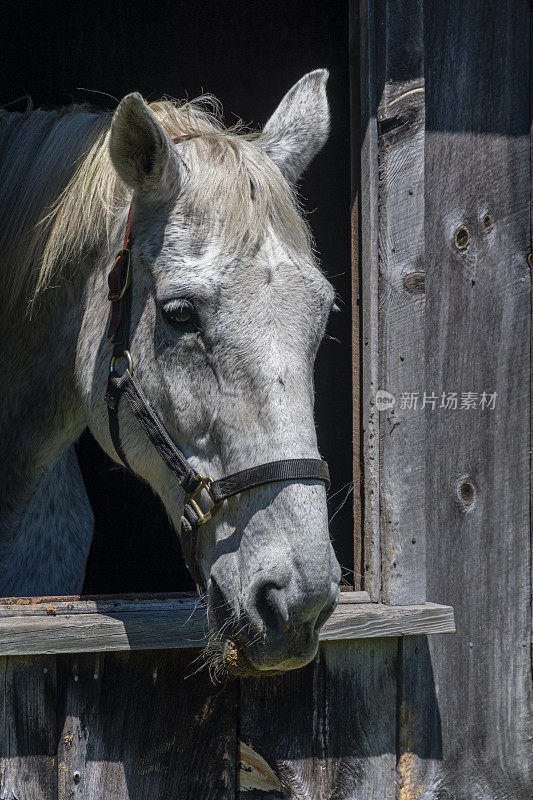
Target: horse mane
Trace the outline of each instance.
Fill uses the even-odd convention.
[[[25,113],[10,113],[0,110],[0,258],[4,272],[0,290],[5,304],[12,308],[23,297],[30,305],[45,289],[60,285],[74,276],[86,258],[110,247],[116,225],[122,223],[132,194],[118,176],[110,160],[108,142],[112,113],[93,111],[86,106],[71,106],[57,111],[30,110]],[[240,254],[239,248],[257,245],[269,226],[290,246],[300,251],[311,244],[309,229],[301,215],[294,192],[273,163],[254,142],[258,135],[246,132],[240,124],[226,129],[218,117],[216,101],[204,97],[181,105],[165,98],[148,106],[171,137],[188,136],[188,168],[185,191],[189,220],[212,230],[216,215],[226,249]]]

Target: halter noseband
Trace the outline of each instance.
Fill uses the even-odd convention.
[[[132,471],[121,443],[118,412],[120,400],[123,395],[154,447],[185,492],[185,502],[181,525],[181,544],[188,568],[194,580],[205,588],[197,553],[197,529],[209,521],[227,499],[242,492],[265,484],[290,480],[302,481],[313,480],[324,482],[329,490],[330,483],[328,465],[324,460],[303,458],[278,460],[252,467],[217,480],[202,475],[195,470],[171,438],[159,417],[149,404],[133,374],[133,362],[129,348],[132,300],[131,225],[133,209],[130,205],[122,251],[118,253],[108,277],[109,293],[108,298],[112,304],[108,335],[113,345],[105,400],[108,410],[110,435],[117,454],[126,468]],[[126,361],[125,370],[119,375],[117,368],[118,361]],[[209,497],[210,505],[205,511],[201,505]]]

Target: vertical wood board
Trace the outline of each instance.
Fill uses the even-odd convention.
[[[319,658],[306,668],[271,679],[241,681],[238,736],[245,746],[259,755],[279,782],[279,788],[267,792],[249,785],[249,775],[240,766],[237,797],[243,800],[348,800],[361,797],[367,800],[396,800],[395,746],[396,726],[396,667],[397,639],[375,639],[363,641],[328,642],[321,646]]]
[[[58,657],[58,679],[63,706],[60,717],[63,721],[62,741],[73,744],[63,744],[61,764],[65,771],[65,793],[59,795],[59,800],[70,798],[69,792],[75,789],[73,796],[85,800],[99,800],[103,797],[146,800],[163,797],[197,800],[201,797],[226,800],[234,795],[235,732],[235,681],[224,687],[211,684],[206,670],[198,671],[198,652],[155,651],[147,652]],[[75,770],[79,772],[79,783],[74,788],[72,783]]]
[[[434,602],[446,602],[454,606],[458,635],[431,639],[430,650],[438,688],[443,748],[440,796],[476,800],[525,800],[533,795],[533,708],[531,662],[531,562],[529,509],[531,408],[530,401],[531,287],[527,256],[531,246],[529,100],[530,7],[525,0],[502,3],[492,0],[468,0],[462,3],[426,3],[426,386],[437,394],[458,392],[459,408],[427,410],[426,502],[428,523],[428,594]],[[496,394],[495,409],[481,407],[483,393]],[[476,407],[461,407],[463,393],[475,393]]]
[[[199,671],[198,651],[162,651],[51,656],[11,657],[1,659],[3,686],[0,727],[0,796],[5,800],[153,800],[163,797],[196,800],[231,800],[235,794],[236,681],[229,681],[225,687],[212,685],[206,670]]]
[[[379,415],[376,409],[374,397],[379,385],[378,312],[379,297],[378,292],[378,184],[376,55],[375,0],[362,0],[359,4],[360,126],[360,155],[354,152],[354,158],[360,158],[360,231],[361,285],[360,289],[362,353],[361,366],[361,417],[363,448],[363,526],[361,536],[362,583],[360,588],[368,591],[373,601],[380,600],[381,573],[379,506]]]
[[[361,103],[360,68],[360,27],[359,4],[352,0],[349,4],[349,47],[350,91],[351,203],[351,268],[352,290],[352,420],[353,442],[353,504],[354,526],[353,534],[354,548],[354,585],[356,589],[362,587],[364,575],[363,518],[364,498],[363,473],[362,420],[361,416],[362,404],[362,370],[361,311],[361,238],[360,234],[361,214]]]
[[[0,797],[4,800],[53,800],[57,797],[57,737],[55,704],[57,685],[54,655],[33,657],[0,657]]]
[[[394,2],[365,0],[359,4],[360,121],[360,152],[354,151],[354,159],[360,159],[360,237],[362,324],[362,419],[364,475],[364,531],[361,544],[364,587],[375,599],[394,604],[425,602],[424,432],[422,407],[424,386],[424,101],[423,0]]]
[[[378,191],[379,235],[379,389],[388,392],[394,405],[379,412],[380,464],[380,531],[382,583],[381,601],[392,604],[421,603],[426,601],[424,476],[425,468],[425,432],[423,423],[424,383],[424,163],[425,117],[423,0],[382,1],[377,4],[378,56],[376,67],[379,88],[377,118],[379,187]]]

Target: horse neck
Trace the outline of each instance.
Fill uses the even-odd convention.
[[[33,553],[36,561],[44,556],[43,550],[35,545],[40,538],[49,542],[48,555],[64,541],[63,533],[68,530],[73,546],[77,546],[72,516],[67,513],[64,497],[85,495],[79,471],[65,468],[71,461],[62,458],[85,427],[84,414],[75,388],[74,369],[77,341],[80,325],[80,304],[83,286],[81,281],[64,289],[52,290],[30,318],[23,307],[10,313],[2,328],[6,333],[0,344],[1,379],[3,400],[0,410],[0,435],[2,443],[2,457],[0,465],[0,562],[3,578],[0,582],[0,593],[17,588],[14,584],[22,547],[26,554]],[[84,512],[80,505],[81,518],[79,524],[86,538],[88,512]],[[31,593],[37,590],[29,577],[18,585],[19,593],[22,585]],[[30,565],[26,563],[25,572],[30,576]],[[62,551],[62,560],[68,559],[68,553]]]
[[[16,532],[11,536],[3,538],[0,550],[0,596],[72,595],[81,593],[85,572],[85,567],[94,529],[94,517],[85,489],[73,445],[71,446],[47,469],[20,515]]]

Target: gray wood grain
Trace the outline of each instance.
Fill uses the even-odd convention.
[[[350,604],[357,603],[355,604],[370,603],[370,598],[369,593],[365,591],[350,591],[346,592],[342,591],[341,592],[339,600],[339,604]]]
[[[11,617],[72,615],[94,613],[107,614],[136,612],[175,613],[181,619],[202,616],[205,608],[195,593],[170,594],[163,595],[114,595],[58,597],[56,596],[42,597],[0,598],[0,618]],[[358,604],[371,602],[368,593],[363,591],[342,591],[339,600],[341,604]]]
[[[339,607],[324,627],[320,635],[321,642],[337,639],[347,639],[381,637],[414,636],[421,634],[454,633],[455,629],[453,607],[427,603],[410,606],[390,606],[378,604],[362,605],[356,609],[344,606]]]
[[[202,617],[204,613],[204,606],[195,593],[185,593],[181,594],[153,595],[123,595],[75,596],[70,597],[64,596],[5,598],[0,598],[0,618],[12,617],[47,616],[86,614],[91,613],[108,614],[136,612],[166,613],[173,612],[181,619]],[[370,602],[369,593],[362,591],[341,591],[339,604],[361,604]]]
[[[396,800],[395,753],[396,683],[395,672],[397,639],[377,639],[371,641],[333,642],[322,645],[319,659],[304,669],[289,673],[276,679],[241,680],[239,738],[265,761],[272,773],[278,777],[283,788],[266,792],[248,787],[245,774],[238,783],[247,787],[236,794],[240,800],[316,800],[350,800],[361,797],[367,800]],[[295,696],[298,700],[297,714],[294,707]]]
[[[398,0],[393,3],[379,3],[377,11],[377,80],[381,89],[377,99],[378,211],[379,267],[378,302],[379,389],[389,392],[396,401],[391,408],[379,412],[380,474],[380,538],[382,583],[381,598],[384,603],[399,604],[424,602],[426,598],[425,553],[425,432],[421,410],[424,393],[424,162],[425,118],[423,0]],[[417,283],[408,279],[414,274],[423,276]]]
[[[54,800],[57,796],[57,755],[55,695],[56,691],[55,656],[40,656],[28,658],[13,657],[0,659],[0,679],[1,683],[0,700],[0,797],[10,800]]]
[[[158,651],[149,653],[89,654],[1,659],[2,681],[0,731],[0,796],[8,800],[99,800],[106,797],[115,800],[153,800],[163,797],[197,800],[202,796],[211,800],[229,800],[235,796],[236,710],[236,682],[229,681],[223,688],[210,682],[205,670],[200,670],[196,651]]]
[[[113,615],[94,613],[72,615],[9,617],[0,620],[0,654],[16,654],[98,652],[147,649],[203,647],[207,641],[205,613],[199,619],[190,616],[179,618],[175,612],[126,612]]]
[[[404,800],[429,797],[448,798],[447,792],[450,785],[448,781],[443,779],[442,761],[443,753],[441,722],[435,679],[427,637],[422,636],[399,639],[397,680],[398,680],[397,714],[397,772],[399,796]]]
[[[60,752],[61,776],[59,799],[99,800],[110,797],[119,800],[153,800],[164,797],[197,800],[202,797],[223,800],[234,797],[236,708],[235,683],[228,683],[224,688],[211,684],[204,670],[199,672],[195,652],[159,651],[158,652],[68,656],[58,657],[58,709],[63,725]]]
[[[90,607],[84,614],[79,607],[77,613],[31,614],[0,617],[0,654],[5,655],[23,655],[53,653],[109,652],[131,650],[203,647],[207,641],[207,622],[204,609],[192,604],[169,610],[163,605],[143,611],[101,611]],[[448,633],[454,631],[453,608],[434,604],[394,607],[371,603],[344,603],[339,605],[322,629],[320,635],[321,641],[339,639],[410,635],[425,633]]]
[[[394,3],[366,1],[359,3],[359,41],[361,134],[353,140],[361,149],[353,154],[360,161],[359,256],[361,260],[362,344],[362,415],[364,475],[364,529],[357,554],[362,562],[362,586],[375,599],[394,604],[425,602],[425,593],[424,429],[420,407],[423,401],[424,381],[424,141],[423,0],[400,0]],[[393,396],[394,406],[379,411],[375,401],[379,389]],[[417,400],[406,402],[401,398],[413,395]],[[416,273],[418,280],[409,280]]]
[[[136,612],[176,612],[179,617],[186,617],[191,614],[202,613],[204,608],[195,593],[162,594],[77,596],[60,596],[0,598],[0,617],[47,616],[85,614],[92,612],[106,614]],[[365,597],[364,593],[346,592],[347,596]]]
[[[478,800],[524,799],[533,797],[533,705],[531,668],[531,533],[529,512],[531,396],[531,277],[526,258],[531,249],[530,118],[530,9],[527,1],[468,0],[462,3],[426,3],[426,321],[426,384],[436,392],[497,392],[496,409],[445,410],[427,411],[426,503],[428,519],[428,596],[434,601],[454,605],[458,635],[430,641],[431,659],[438,691],[443,754],[434,788],[437,796]],[[453,236],[461,225],[468,229],[467,247],[457,248]]]
[[[351,289],[352,329],[351,343],[352,351],[352,419],[353,441],[353,505],[354,587],[362,587],[364,580],[363,511],[364,505],[363,464],[362,386],[362,366],[363,360],[361,287],[362,264],[361,253],[361,127],[359,123],[361,115],[361,100],[359,44],[360,14],[359,3],[349,2],[349,45],[350,115],[352,122],[350,129],[351,165]]]
[[[360,90],[360,133],[356,140],[360,145],[360,153],[354,153],[354,158],[360,158],[360,279],[362,356],[361,361],[361,405],[363,449],[363,526],[359,548],[355,550],[361,563],[361,588],[368,591],[373,601],[380,600],[381,581],[379,498],[380,482],[379,418],[374,399],[375,393],[379,387],[379,367],[378,330],[379,308],[378,196],[377,107],[375,0],[362,0],[359,4],[359,31],[352,34],[357,37],[359,46]]]
[[[395,603],[424,570],[422,533],[427,551],[427,598],[455,606],[459,633],[454,637],[402,638],[398,658],[397,774],[399,797],[482,800],[533,797],[531,648],[530,391],[531,278],[525,257],[531,249],[530,102],[527,85],[530,71],[530,10],[523,0],[508,2],[425,3],[424,53],[426,85],[426,127],[424,173],[420,174],[420,140],[412,163],[406,163],[407,142],[415,143],[423,108],[394,113],[395,89],[406,81],[404,100],[422,96],[422,84],[408,84],[419,56],[421,14],[410,17],[417,3],[367,2],[361,3],[361,233],[363,314],[363,425],[365,429],[365,529],[362,546],[367,588],[375,599],[380,575],[383,579],[385,599]],[[376,350],[381,366],[379,380],[390,376],[389,389],[406,376],[423,383],[422,390],[437,396],[436,406],[394,428],[399,418],[373,412]],[[497,413],[439,409],[442,392],[469,392],[498,392]],[[425,186],[410,226],[409,201],[401,201],[410,175],[418,174]],[[394,371],[394,358],[402,345],[402,332],[411,330],[414,361]],[[465,246],[453,238],[461,224],[469,230]],[[419,519],[412,549],[408,537],[410,519]],[[417,259],[408,264],[411,234]],[[383,567],[376,566],[377,552],[384,555]],[[425,348],[419,347],[425,318]],[[424,242],[420,245],[421,219],[424,225]],[[401,316],[411,306],[412,320]],[[395,225],[406,219],[405,232]],[[425,376],[417,367],[425,362]]]

